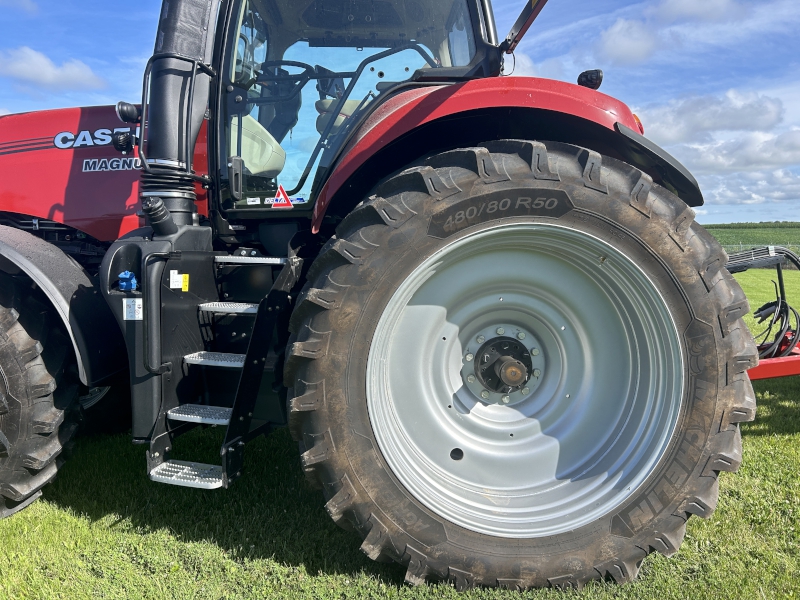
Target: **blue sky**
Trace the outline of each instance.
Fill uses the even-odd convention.
[[[643,120],[647,134],[686,164],[699,180],[708,202],[697,215],[701,222],[800,220],[800,35],[800,11],[797,0],[556,0],[551,0],[517,52],[515,75],[536,76],[573,81],[582,70],[602,67],[606,76],[602,91],[628,103]],[[0,113],[134,101],[140,96],[142,69],[152,48],[160,2],[153,0],[123,3],[115,0],[0,0]],[[510,28],[523,4],[523,0],[497,0],[494,4],[501,37]]]

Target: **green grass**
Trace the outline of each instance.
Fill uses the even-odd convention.
[[[734,246],[740,246],[745,249],[755,246],[787,246],[796,252],[800,251],[800,223],[793,223],[784,222],[780,223],[742,223],[719,225],[706,225],[705,228],[730,252],[735,251]]]
[[[624,586],[596,583],[575,594],[543,589],[522,594],[489,589],[460,594],[447,584],[414,588],[403,585],[401,566],[374,564],[359,553],[357,537],[337,528],[324,512],[321,493],[307,488],[299,467],[296,448],[284,429],[247,447],[246,476],[229,491],[204,492],[149,483],[145,474],[144,447],[131,445],[127,436],[80,438],[56,482],[45,489],[44,498],[14,517],[0,522],[0,598],[384,598],[432,599],[445,598],[572,598],[747,599],[800,597],[800,377],[757,383],[758,420],[744,426],[744,463],[738,475],[722,474],[720,504],[711,520],[691,519],[683,547],[672,560],[656,555],[645,560],[638,582]],[[217,461],[221,431],[195,433],[180,440],[183,458]],[[757,271],[739,276],[754,306],[771,298],[770,271]],[[800,298],[800,273],[789,273],[790,297]]]

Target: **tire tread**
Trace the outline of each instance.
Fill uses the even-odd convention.
[[[6,432],[0,432],[8,444],[7,456],[0,458],[0,518],[10,516],[28,506],[41,495],[40,489],[54,478],[63,460],[63,453],[78,428],[75,408],[78,394],[77,376],[70,342],[59,326],[51,328],[51,323],[58,322],[51,315],[48,307],[32,295],[33,289],[11,276],[0,273],[0,346],[6,345],[0,356],[4,357],[1,366],[7,371],[14,370],[15,396],[19,402],[13,413],[5,411],[4,419],[14,418],[14,423],[5,422]],[[13,445],[5,435],[13,430]]]

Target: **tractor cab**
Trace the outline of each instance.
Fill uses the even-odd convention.
[[[220,151],[220,207],[228,219],[262,219],[267,211],[291,202],[295,209],[311,208],[311,196],[354,127],[385,97],[410,80],[465,79],[486,72],[477,66],[485,59],[483,48],[495,38],[489,6],[470,0],[418,0],[323,2],[316,0],[243,0],[232,7],[220,60],[219,111],[222,117],[216,125]]]

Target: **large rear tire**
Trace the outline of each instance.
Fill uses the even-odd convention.
[[[363,537],[362,551],[375,560],[395,560],[406,566],[408,583],[447,578],[462,589],[478,585],[523,589],[539,586],[579,587],[591,579],[632,580],[649,552],[674,553],[681,543],[689,515],[710,516],[717,504],[719,471],[736,471],[741,461],[740,422],[755,418],[754,396],[746,371],[758,362],[753,339],[740,317],[749,309],[741,289],[725,269],[724,250],[694,220],[694,212],[639,170],[588,150],[557,142],[500,141],[438,155],[388,180],[344,220],[311,269],[291,321],[285,378],[290,386],[290,429],[303,448],[302,463],[307,475],[322,486],[331,518]]]
[[[77,429],[75,405],[77,401],[79,385],[71,343],[51,315],[49,307],[38,299],[32,288],[8,275],[0,274],[0,518],[9,516],[29,505],[41,495],[41,489],[55,477],[60,464],[62,451]]]

